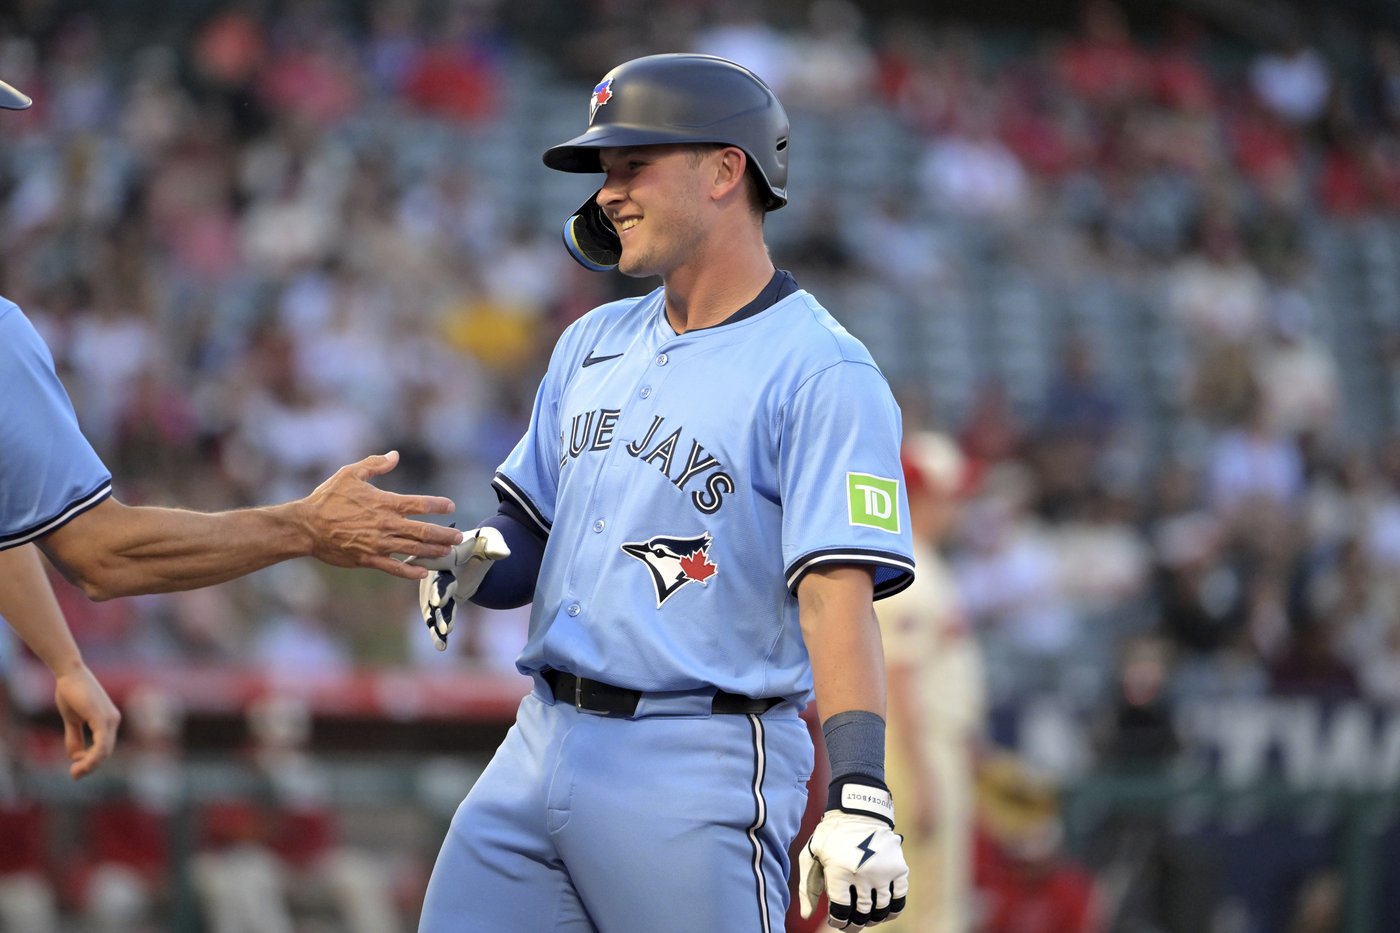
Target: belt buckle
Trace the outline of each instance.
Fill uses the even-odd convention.
[[[574,703],[576,710],[582,713],[599,716],[606,716],[610,715],[610,711],[602,709],[583,706],[583,690],[584,678],[575,675]]]

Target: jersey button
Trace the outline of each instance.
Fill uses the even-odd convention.
[[[605,527],[605,522],[603,519],[599,519],[594,522],[592,527],[594,532],[598,533],[603,531]]]
[[[640,397],[644,399],[648,398],[651,394],[652,390],[650,386],[644,386],[640,391]]]
[[[656,364],[659,366],[663,366],[667,364],[669,360],[669,356],[665,353],[661,353],[656,359]]]
[[[566,611],[569,616],[576,617],[580,614],[581,608],[579,604],[573,603],[568,606]]]

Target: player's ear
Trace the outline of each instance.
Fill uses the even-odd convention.
[[[726,146],[718,150],[718,156],[713,163],[712,197],[717,201],[733,196],[736,191],[743,197],[748,159],[743,150],[732,146]]]

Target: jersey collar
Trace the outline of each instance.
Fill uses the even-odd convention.
[[[686,333],[691,334],[714,329],[742,321],[757,315],[800,289],[793,276],[785,270],[776,270],[769,281],[755,298],[732,314],[719,322],[702,328],[687,329]],[[664,314],[664,288],[661,293],[663,298],[661,320],[669,326]]]

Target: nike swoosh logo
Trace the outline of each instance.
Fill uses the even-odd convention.
[[[582,362],[581,367],[586,367],[603,362],[618,358],[623,355],[622,353],[605,356],[594,356],[590,351],[590,355]]]

